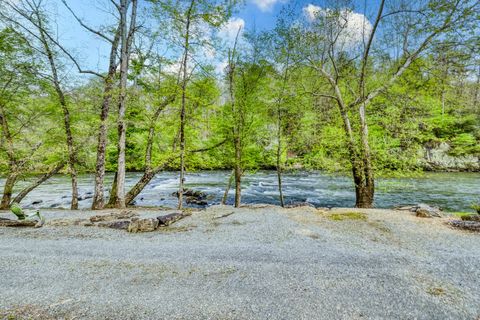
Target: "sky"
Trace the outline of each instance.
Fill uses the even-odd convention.
[[[108,45],[103,41],[82,28],[72,15],[59,0],[55,0],[49,8],[50,15],[55,17],[57,27],[60,40],[78,59],[84,68],[102,72],[105,71],[109,50]],[[246,29],[251,29],[255,28],[257,31],[268,30],[274,28],[276,20],[284,5],[294,5],[297,11],[309,15],[304,9],[326,8],[325,1],[305,0],[245,0],[245,3],[233,15],[231,19],[219,34],[225,38],[234,38],[239,26],[242,25]],[[104,0],[66,0],[76,14],[90,26],[95,27],[100,25],[111,18],[108,8],[104,7],[108,2]],[[358,7],[363,7],[365,1],[358,0]],[[374,6],[377,0],[369,0],[369,5]]]

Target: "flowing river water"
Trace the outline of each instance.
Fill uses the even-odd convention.
[[[480,173],[426,173],[422,177],[408,178],[377,178],[375,208],[391,208],[396,206],[423,203],[438,206],[447,211],[472,211],[470,205],[480,199]],[[286,203],[307,202],[317,207],[353,207],[355,198],[352,180],[350,176],[331,174],[316,171],[312,172],[303,172],[285,173],[283,183]],[[70,183],[69,176],[58,174],[30,193],[22,202],[22,206],[29,208],[69,208],[70,198]],[[272,171],[260,171],[245,175],[242,190],[242,202],[246,204],[256,204],[260,203],[279,204],[276,173]],[[157,175],[137,198],[135,206],[154,206],[175,207],[178,199],[172,194],[178,189],[178,172],[164,172]],[[205,192],[209,195],[208,205],[219,204],[230,175],[230,171],[202,171],[187,174],[185,187]],[[81,175],[79,179],[80,207],[86,209],[90,207],[93,188],[93,175]],[[128,173],[126,184],[129,188],[140,178],[141,173]],[[33,179],[29,178],[18,183],[17,191]],[[108,174],[105,181],[109,187],[114,175]],[[229,195],[228,204],[233,204],[233,188]],[[0,186],[3,190],[4,179],[0,179]]]

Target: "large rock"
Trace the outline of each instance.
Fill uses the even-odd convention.
[[[48,226],[93,226],[93,223],[88,219],[72,219],[66,218],[64,219],[58,219],[52,220],[47,223]]]
[[[121,220],[129,219],[138,216],[138,215],[139,214],[129,210],[125,210],[125,211],[118,212],[114,212],[109,214],[103,215],[98,215],[90,217],[90,221],[93,223],[104,221],[108,221]]]
[[[97,225],[98,227],[115,229],[126,230],[127,230],[131,222],[130,220],[117,220],[113,221],[106,221],[97,223]]]
[[[472,214],[470,215],[466,215],[461,217],[462,220],[465,221],[475,221],[480,222],[480,215],[478,214]]]
[[[155,218],[143,219],[133,218],[130,223],[127,230],[132,233],[145,232],[150,232],[154,231],[158,228],[159,224],[159,220]]]
[[[469,231],[476,232],[480,232],[480,221],[469,221],[453,220],[455,221],[450,221],[448,224],[455,228]]]
[[[207,200],[208,196],[209,195],[201,191],[189,189],[184,189],[183,191],[183,195],[187,204],[192,204],[202,206],[207,206],[208,204]],[[172,196],[178,197],[178,191],[172,194]]]
[[[174,213],[162,216],[158,216],[156,219],[159,221],[159,225],[162,226],[166,226],[170,225],[175,222],[186,217],[191,215],[191,213],[189,212],[177,212],[175,213]]]
[[[442,217],[444,216],[443,212],[438,207],[434,207],[426,204],[417,204],[419,205],[411,206],[409,209],[410,211],[415,213],[417,217],[425,218]],[[404,208],[400,208],[400,210],[405,210]]]
[[[451,148],[449,144],[443,142],[436,145],[425,146],[423,151],[422,158],[421,162],[425,169],[430,170],[462,171],[476,171],[480,170],[480,158],[474,155],[458,156],[453,156],[449,154]]]

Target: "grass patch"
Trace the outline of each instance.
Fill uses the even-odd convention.
[[[435,296],[441,296],[445,294],[446,293],[444,289],[440,287],[432,287],[434,288],[429,288],[427,291],[428,294]]]
[[[367,219],[367,215],[363,213],[357,212],[348,212],[346,213],[333,213],[327,216],[330,220],[336,221],[355,220],[366,221]]]
[[[472,212],[453,212],[452,214],[457,217],[461,218],[465,216],[470,216],[475,214]]]

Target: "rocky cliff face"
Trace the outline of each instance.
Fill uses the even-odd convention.
[[[433,148],[431,147],[426,147],[421,151],[422,153],[421,165],[427,170],[438,171],[480,171],[480,157],[472,155],[456,157],[449,155],[449,152],[451,148],[448,144],[444,142]]]

